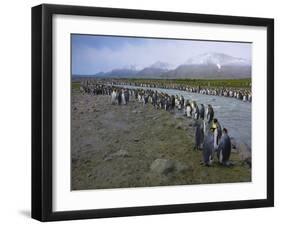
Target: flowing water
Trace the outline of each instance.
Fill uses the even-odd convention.
[[[119,87],[130,88],[136,88],[156,90],[159,92],[163,92],[172,95],[181,95],[186,99],[193,100],[197,102],[197,104],[204,104],[206,110],[207,104],[211,104],[213,108],[215,113],[214,117],[217,118],[223,128],[227,128],[228,130],[229,136],[234,138],[239,143],[243,143],[247,145],[251,149],[251,102],[244,102],[235,98],[231,98],[218,96],[206,95],[198,93],[193,93],[174,89],[152,88],[124,85]]]

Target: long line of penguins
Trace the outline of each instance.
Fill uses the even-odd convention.
[[[119,80],[113,80],[109,82],[112,84],[110,85],[123,85],[138,86],[148,88],[157,88],[172,89],[176,89],[181,91],[185,91],[195,93],[199,93],[205,95],[210,95],[227,97],[234,98],[241,100],[245,102],[251,102],[252,100],[252,96],[251,89],[249,88],[240,88],[214,87],[212,88],[210,87],[193,86],[189,85],[183,85],[171,83],[163,83],[165,84],[153,82],[155,83],[136,82],[132,82]]]
[[[233,164],[229,161],[231,152],[231,141],[226,128],[222,128],[220,124],[216,118],[214,118],[214,112],[213,107],[209,104],[206,110],[204,105],[200,103],[200,109],[196,101],[185,100],[183,96],[168,95],[167,93],[154,91],[149,89],[144,90],[139,88],[135,89],[131,89],[113,86],[112,85],[96,84],[92,81],[83,81],[80,85],[80,90],[83,94],[98,95],[111,95],[111,104],[125,105],[129,104],[130,98],[133,98],[144,105],[151,104],[157,109],[162,109],[173,113],[177,108],[178,112],[183,112],[187,118],[194,119],[195,133],[195,143],[194,150],[203,150],[203,160],[201,164],[208,166],[212,165],[216,155],[219,163],[225,166],[230,166]]]

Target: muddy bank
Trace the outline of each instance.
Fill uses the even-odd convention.
[[[72,126],[71,130],[72,152],[71,166],[72,170],[71,186],[73,190],[108,188],[133,187],[190,184],[240,182],[251,181],[251,170],[247,164],[240,160],[239,153],[233,152],[230,160],[235,164],[230,168],[222,167],[215,163],[211,168],[200,165],[202,155],[201,151],[194,151],[194,134],[193,121],[162,110],[156,110],[150,105],[144,106],[140,103],[132,101],[127,105],[110,105],[110,96],[97,96],[83,95],[75,90],[72,94]]]

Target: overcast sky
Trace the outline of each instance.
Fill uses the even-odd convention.
[[[104,72],[111,71],[112,69],[129,67],[133,65],[140,69],[149,66],[155,62],[160,61],[168,63],[175,67],[186,62],[190,58],[202,54],[210,52],[215,52],[222,53],[236,57],[243,58],[250,61],[251,59],[251,43],[245,43],[223,42],[205,41],[183,40],[142,38],[109,36],[81,35],[72,35],[72,74],[81,75],[91,75],[100,72]]]

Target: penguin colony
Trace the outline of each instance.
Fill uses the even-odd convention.
[[[112,80],[111,83],[113,85],[127,85],[144,87],[149,88],[155,88],[174,89],[195,93],[199,93],[205,95],[211,95],[228,97],[233,98],[244,101],[245,102],[251,102],[252,100],[252,96],[251,89],[249,88],[229,88],[219,87],[213,88],[207,87],[209,88],[197,86],[191,86],[175,84],[167,84],[155,83],[149,84],[151,83],[130,82],[123,81],[117,80]]]
[[[155,109],[161,109],[172,113],[176,112],[183,113],[186,117],[194,120],[195,134],[195,143],[194,150],[202,150],[203,157],[202,164],[206,166],[211,166],[216,156],[219,163],[225,166],[230,166],[231,164],[229,160],[231,152],[231,141],[226,128],[222,128],[220,124],[216,118],[214,118],[214,110],[210,104],[206,107],[202,104],[197,104],[196,101],[189,100],[185,100],[183,96],[173,95],[169,95],[165,93],[147,89],[146,90],[139,88],[131,89],[96,83],[92,80],[83,80],[80,85],[80,90],[82,94],[97,95],[111,95],[111,104],[126,105],[129,103],[130,98],[132,98],[140,103],[144,105],[148,104],[152,104]]]

